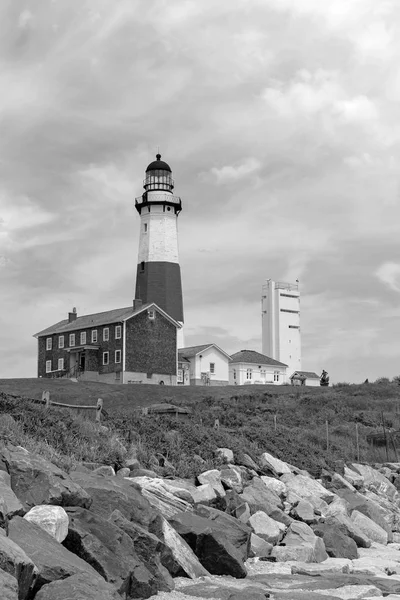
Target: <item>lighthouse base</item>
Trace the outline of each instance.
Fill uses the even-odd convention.
[[[154,302],[170,316],[179,322],[183,322],[183,302],[180,265],[177,263],[159,261],[155,262],[143,262],[138,264],[137,269],[135,297],[142,300],[143,303]]]

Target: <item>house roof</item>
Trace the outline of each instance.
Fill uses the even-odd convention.
[[[320,379],[320,375],[319,377],[315,372],[299,371],[295,371],[290,377],[290,379],[297,377],[305,377],[308,379]]]
[[[81,329],[97,327],[114,323],[120,323],[144,311],[153,306],[164,316],[174,323],[178,328],[181,325],[161,309],[155,303],[147,303],[136,309],[131,306],[98,313],[94,313],[89,315],[78,316],[74,321],[70,322],[66,319],[59,322],[35,334],[34,337],[39,337],[58,333],[71,332]]]
[[[214,343],[211,343],[202,345],[183,348],[178,349],[178,355],[179,359],[186,359],[194,357],[209,348],[214,347],[223,354],[229,359],[231,358],[227,353]]]
[[[253,350],[245,350],[247,349],[239,351],[231,356],[232,363],[247,363],[263,365],[278,366],[283,367],[287,367],[287,365],[283,363],[257,352]]]

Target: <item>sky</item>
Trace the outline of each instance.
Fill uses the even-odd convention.
[[[66,317],[74,305],[80,315],[130,305],[134,294],[138,241],[139,216],[134,209],[134,198],[141,195],[144,172],[159,148],[163,159],[169,163],[184,207],[179,217],[179,246],[184,295],[186,345],[215,342],[229,354],[245,348],[261,351],[261,288],[266,279],[293,282],[300,279],[301,301],[302,369],[329,372],[332,382],[356,382],[400,375],[400,214],[399,189],[400,129],[400,3],[396,0],[201,0],[2,0],[0,14],[0,377],[36,377],[37,342],[33,334]]]

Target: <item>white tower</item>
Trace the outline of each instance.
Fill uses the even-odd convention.
[[[300,320],[300,295],[298,283],[293,284],[273,281],[269,278],[262,288],[262,353],[288,365],[287,373],[289,377],[294,371],[301,370],[301,343]]]
[[[144,183],[145,192],[135,200],[135,206],[141,218],[135,298],[140,299],[145,303],[154,302],[175,320],[183,324],[183,300],[178,248],[177,218],[182,209],[181,198],[173,195],[174,183],[171,170],[168,164],[161,160],[161,155],[157,154],[156,159],[147,168]],[[178,333],[178,347],[183,347],[183,328]]]

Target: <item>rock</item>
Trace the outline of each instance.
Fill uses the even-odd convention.
[[[192,499],[194,503],[198,504],[209,504],[213,502],[218,498],[217,494],[215,490],[211,484],[203,484],[196,487],[192,494]]]
[[[220,472],[220,479],[222,484],[225,489],[232,489],[239,493],[243,491],[243,487],[242,474],[240,468],[230,464],[228,468],[222,468]]]
[[[290,516],[294,518],[295,520],[299,520],[304,522],[308,524],[312,524],[317,522],[318,520],[314,512],[314,508],[308,501],[304,500],[300,500],[290,511]]]
[[[355,491],[356,488],[347,480],[346,480],[344,476],[334,473],[328,486],[330,490],[335,491],[338,489],[346,488],[352,490],[350,491]]]
[[[321,500],[329,504],[335,498],[335,494],[328,490],[314,479],[303,475],[291,475],[282,475],[281,480],[286,484],[288,492],[292,491],[299,497],[307,500],[314,506],[318,505],[318,501]]]
[[[320,563],[299,563],[291,565],[291,570],[292,574],[296,574],[313,576],[320,575],[322,576],[328,573],[350,573],[352,566],[351,560],[338,558],[329,558]]]
[[[337,513],[334,517],[340,524],[343,529],[344,533],[354,540],[358,547],[367,548],[371,547],[371,541],[351,519],[351,518],[346,515],[341,513]]]
[[[242,593],[238,592],[238,593],[234,592],[228,596],[228,600],[265,600],[268,596],[265,595],[265,593],[256,591],[247,591]]]
[[[19,600],[25,600],[29,592],[33,587],[36,580],[37,570],[33,562],[21,548],[13,541],[8,537],[0,536],[0,569],[17,579],[19,592]]]
[[[286,528],[283,524],[273,520],[267,514],[262,511],[258,511],[250,517],[249,524],[256,535],[268,542],[272,545],[276,545],[283,536]]]
[[[280,497],[285,497],[287,493],[287,489],[285,483],[282,481],[273,477],[265,476],[261,476],[260,479],[265,484],[267,488],[271,490],[275,493]]]
[[[250,511],[253,515],[257,511],[261,510],[270,516],[274,510],[283,508],[283,504],[281,499],[274,491],[270,489],[258,478],[254,478],[249,484],[245,486],[243,491],[240,495],[241,499],[249,505]]]
[[[388,498],[392,501],[399,496],[396,487],[382,474],[377,470],[368,465],[357,464],[353,464],[352,469],[361,475],[363,479],[364,486],[368,489],[378,494]]]
[[[0,527],[5,526],[6,521],[17,515],[22,516],[24,515],[26,511],[10,486],[11,480],[10,476],[2,470],[0,473],[8,476],[0,480]]]
[[[91,577],[97,577],[96,571],[86,562],[66,549],[49,534],[35,523],[30,522],[23,518],[17,516],[12,519],[9,524],[9,538],[21,548],[36,566],[38,570],[38,574],[34,588],[34,593],[44,585],[56,580],[80,573],[86,574]]]
[[[333,558],[346,558],[351,560],[358,558],[357,545],[353,539],[346,535],[344,528],[334,517],[331,517],[313,527],[314,533],[323,539],[327,555]]]
[[[109,521],[126,533],[130,537],[134,544],[134,550],[139,558],[159,583],[159,590],[174,589],[174,583],[168,571],[163,565],[161,559],[161,555],[165,554],[168,549],[163,542],[157,536],[135,523],[129,521],[116,509],[110,516]]]
[[[113,477],[116,475],[115,471],[113,467],[108,465],[103,465],[99,467],[95,469],[94,469],[93,473],[95,474],[104,476],[109,477],[109,476]]]
[[[148,469],[139,468],[135,468],[130,471],[130,477],[144,477],[155,478],[159,478],[159,474],[152,470]]]
[[[42,587],[35,597],[35,600],[121,600],[121,596],[116,590],[114,586],[107,582],[99,576],[92,577],[86,574],[77,574],[62,580],[56,581]]]
[[[340,514],[348,517],[349,511],[349,506],[346,500],[340,497],[337,497],[329,504],[325,514],[326,517],[332,516],[336,516]]]
[[[19,447],[9,445],[0,452],[0,460],[3,468],[11,474],[11,486],[13,491],[26,510],[40,504],[47,504],[63,506],[82,506],[89,509],[91,503],[91,499],[88,493],[60,469],[50,462]]]
[[[219,470],[213,469],[214,470],[209,470],[198,475],[197,479],[200,484],[205,484],[209,483],[213,488],[219,497],[225,497],[225,491],[221,481],[221,474]]]
[[[126,478],[125,480],[133,483],[138,486],[141,490],[143,497],[147,499],[151,506],[168,519],[172,518],[174,515],[183,511],[191,511],[193,507],[189,503],[179,498],[174,494],[170,492],[164,484],[163,480],[159,478],[137,477],[133,478]]]
[[[387,510],[372,500],[367,498],[358,492],[352,492],[349,490],[344,489],[336,491],[338,495],[348,502],[350,515],[355,509],[371,519],[386,531],[388,535],[388,540],[391,541],[392,537],[392,532],[390,527],[387,522],[388,516]]]
[[[327,589],[319,590],[321,589],[314,590],[315,594],[319,593],[320,594],[344,600],[358,600],[375,597],[382,597],[382,593],[376,586],[370,585],[350,585],[348,586],[343,586],[339,588]]]
[[[350,468],[345,465],[344,468],[344,473],[343,475],[344,479],[357,489],[359,489],[363,487],[364,481],[362,476],[356,471]]]
[[[243,503],[234,510],[234,515],[236,518],[242,522],[247,524],[251,515],[249,507],[247,503]]]
[[[92,499],[91,511],[106,519],[110,516],[113,511],[117,509],[129,520],[135,521],[143,526],[147,527],[154,517],[154,511],[146,498],[144,498],[138,486],[127,479],[113,478],[108,478],[93,474],[88,474],[73,472],[71,474],[71,479],[79,485],[89,493]]]
[[[168,522],[163,516],[158,515],[151,525],[151,532],[155,534],[159,540],[161,540],[167,549],[161,550],[161,562],[167,569],[171,575],[176,576],[182,574],[193,579],[200,577],[209,575],[208,571],[204,568],[190,547]]]
[[[233,451],[227,448],[217,448],[215,452],[216,457],[221,460],[221,462],[226,464],[229,463],[234,463],[234,455]]]
[[[156,567],[153,574],[150,569],[150,565],[146,565],[138,558],[132,538],[114,524],[84,509],[72,507],[67,509],[68,515],[70,521],[68,535],[63,544],[66,548],[89,563],[105,580],[114,585],[119,593],[123,595],[132,596],[133,591],[147,597],[160,591],[170,591],[174,587],[168,573],[158,571]]]
[[[375,522],[365,515],[357,510],[354,510],[351,515],[351,519],[356,526],[371,540],[383,544],[387,544],[388,540],[388,535],[386,531]]]
[[[270,556],[273,546],[268,542],[264,539],[253,533],[252,532],[250,540],[250,548],[249,557],[266,557]]]
[[[32,508],[29,512],[25,514],[24,518],[29,521],[37,524],[55,538],[58,542],[62,542],[66,537],[68,533],[68,525],[69,523],[67,514],[63,508],[59,506],[44,505],[40,505]]]
[[[261,467],[266,468],[279,475],[292,472],[288,464],[274,457],[270,453],[265,452],[261,455],[259,460]]]
[[[322,562],[328,558],[323,540],[315,535],[313,531],[307,524],[299,522],[293,522],[290,526],[286,534],[281,543],[283,545],[273,548],[271,555],[278,560],[299,560],[303,562]]]
[[[130,469],[126,467],[123,467],[116,472],[116,476],[122,478],[131,476],[130,475]]]
[[[16,579],[12,576],[6,572],[0,569],[0,580],[1,600],[19,600],[18,591],[18,584]]]
[[[204,506],[198,506],[203,515],[208,513],[210,519],[198,514],[182,513],[177,515],[169,522],[190,546],[204,567],[211,573],[219,575],[229,575],[240,578],[245,577],[247,573],[244,563],[249,553],[250,537],[251,529],[227,514]]]
[[[249,455],[245,453],[240,452],[235,456],[235,461],[237,465],[241,465],[247,468],[256,472],[259,470],[259,466],[256,463]]]

